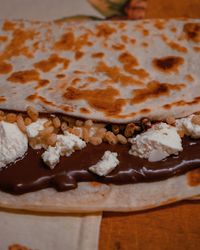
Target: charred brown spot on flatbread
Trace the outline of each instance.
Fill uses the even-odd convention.
[[[94,58],[101,58],[105,55],[104,54],[103,52],[95,52],[97,53],[93,53],[92,56]]]
[[[97,37],[107,37],[111,35],[112,33],[116,32],[116,29],[115,29],[108,24],[106,23],[102,23],[104,24],[100,24],[96,26],[97,30],[97,34],[96,32]]]
[[[178,32],[177,31],[177,28],[174,26],[173,28],[172,26],[170,30],[174,33]]]
[[[146,42],[143,42],[140,44],[144,47],[148,47],[150,45]]]
[[[131,67],[139,66],[137,65],[139,64],[137,58],[130,53],[129,52],[125,52],[121,54],[120,54],[119,58],[118,58],[121,63],[125,65],[126,64],[127,64]]]
[[[96,67],[96,70],[94,70],[98,73],[104,73],[108,76],[114,81],[118,81],[118,77],[120,73],[120,71],[119,67],[115,66],[111,67],[106,64],[106,63],[102,61],[98,63]]]
[[[80,108],[80,112],[84,114],[89,114],[91,112],[86,108],[82,108],[84,107]]]
[[[85,83],[78,88],[80,89],[87,89],[87,88],[90,84],[91,83],[87,82]]]
[[[33,101],[37,100],[41,102],[45,105],[48,106],[56,107],[58,106],[51,101],[44,97],[39,95],[36,93],[33,94],[26,97],[26,100],[30,102],[35,102]]]
[[[79,75],[86,73],[84,71],[78,70],[74,70],[73,73],[76,74],[81,74]]]
[[[124,22],[119,22],[118,25],[119,29],[123,29],[122,30],[126,27],[126,23]]]
[[[200,42],[200,23],[186,23],[183,28],[183,30],[185,33],[188,40],[192,40],[194,42]]]
[[[133,76],[129,76],[124,74],[120,74],[119,77],[119,79],[118,79],[122,86],[126,86],[131,85],[136,86],[134,85],[138,85],[140,86],[145,84],[141,81],[132,77]]]
[[[111,87],[107,87],[106,89],[86,90],[81,90],[77,88],[72,87],[68,87],[70,88],[67,88],[65,94],[62,96],[68,100],[81,100],[81,99],[86,101],[89,103],[91,107],[95,109],[105,113],[107,115],[114,115],[120,113],[123,107],[126,103],[125,99],[115,98],[119,95],[119,91],[116,89]]]
[[[169,72],[177,72],[178,68],[184,63],[184,58],[175,56],[167,56],[169,57],[157,58],[153,59],[152,64],[153,62],[153,65],[157,70],[168,73]]]
[[[60,79],[65,78],[66,75],[64,74],[58,74],[57,73],[56,78]]]
[[[154,21],[154,27],[160,30],[163,30],[165,27],[165,21],[160,19],[158,19]]]
[[[162,106],[164,109],[169,110],[171,109],[173,105],[171,104],[166,104]]]
[[[150,81],[145,88],[133,90],[133,97],[131,101],[132,104],[140,103],[149,99],[156,98],[160,98],[158,97],[169,95],[170,93],[170,91],[175,90],[177,91],[182,89],[185,85],[183,84],[174,84],[174,85],[166,83],[160,83],[156,81]]]
[[[39,96],[38,94],[37,99],[39,100],[43,103],[48,106],[51,106],[55,107],[58,105],[55,104],[51,101],[50,101],[46,98],[42,96]]]
[[[84,52],[83,52],[79,50],[77,51],[76,51],[75,55],[75,59],[78,60],[84,56]]]
[[[5,21],[2,28],[4,31],[11,31],[15,29],[16,25],[14,22],[9,21]]]
[[[73,32],[68,32],[64,34],[63,34],[59,41],[57,41],[54,45],[54,49],[59,50],[71,50],[73,47],[75,42],[75,38]]]
[[[43,80],[39,80],[36,87],[33,89],[37,89],[36,90],[47,86],[50,82],[50,81],[46,79],[41,79]]]
[[[149,73],[144,69],[135,69],[131,67],[127,64],[124,65],[124,70],[129,73],[133,75],[139,77],[137,78],[143,79],[147,78],[149,75]]]
[[[81,79],[79,78],[75,78],[71,81],[71,85],[74,86],[78,84],[79,82],[80,84]]]
[[[186,76],[185,74],[185,80],[192,82],[194,81],[194,79],[192,75],[191,74],[187,74]]]
[[[16,56],[24,56],[30,58],[34,57],[33,56],[33,54],[31,50],[26,44],[27,41],[29,40],[33,40],[36,35],[36,32],[33,30],[29,29],[25,30],[21,29],[17,28],[19,29],[15,29],[12,34],[12,38],[11,40],[2,52],[0,56],[0,61],[4,60],[8,60],[13,57]]]
[[[196,104],[200,103],[200,96],[196,96],[198,97],[195,97],[193,103]]]
[[[175,106],[179,107],[182,106],[189,105],[193,105],[197,104],[196,105],[200,103],[200,96],[195,97],[192,101],[190,101],[180,100],[178,101],[163,105],[162,107],[165,109],[170,109],[174,107]]]
[[[135,79],[131,76],[124,74],[120,73],[120,68],[116,66],[110,67],[105,63],[104,62],[100,62],[97,64],[96,71],[96,72],[103,73],[107,75],[110,79],[110,81],[103,82],[103,84],[109,83],[113,83],[120,82],[123,86],[134,85],[143,85],[143,82],[139,81],[140,80]],[[140,69],[136,70],[134,70],[131,68],[134,74],[141,77],[141,78],[146,77],[146,72]],[[130,67],[128,66],[127,66],[128,68]]]
[[[23,71],[18,71],[11,74],[7,80],[12,82],[24,84],[27,83],[34,81],[38,81],[40,80],[38,71],[34,70],[27,70]]]
[[[194,46],[193,49],[195,52],[200,52],[200,47]]]
[[[129,37],[126,35],[121,35],[120,37],[122,41],[122,42],[127,43],[129,41]]]
[[[131,54],[127,52],[123,52],[125,53],[120,54],[119,58],[118,58],[119,60],[123,65],[124,70],[129,73],[142,79],[143,79],[149,76],[149,74],[146,70],[142,69],[135,69],[134,67],[138,66],[139,64],[137,58]]]
[[[98,79],[94,77],[87,77],[86,80],[87,83],[93,83],[98,81]]]
[[[188,173],[187,175],[187,179],[189,186],[196,186],[200,185],[200,168],[193,170]]]
[[[3,96],[0,96],[0,103],[7,101],[5,100],[7,99]]]
[[[113,49],[118,50],[122,50],[126,47],[125,46],[124,44],[116,43],[118,44],[113,44],[112,47]]]
[[[93,42],[89,40],[90,35],[89,33],[85,33],[76,38],[75,50],[79,50],[83,47],[86,46],[91,47],[93,44]]]
[[[149,35],[149,31],[147,29],[143,29],[142,32],[144,36],[148,36]]]
[[[8,38],[7,36],[1,35],[0,38],[0,42],[6,42]]]
[[[39,41],[35,42],[33,44],[33,50],[36,51],[39,49]]]
[[[146,114],[152,111],[150,110],[152,109],[148,109],[147,108],[140,110],[140,113]]]
[[[131,115],[131,117],[134,117],[138,114],[135,112],[130,112],[132,113],[129,115],[130,114],[126,115],[115,115],[116,118],[125,119],[125,118],[129,117]]]
[[[36,93],[31,95],[30,95],[26,97],[26,100],[31,102],[35,100],[36,100],[38,95]]]
[[[163,41],[167,43],[168,42],[168,38],[165,34],[161,34],[160,36]]]
[[[63,69],[66,69],[67,68],[69,64],[69,60],[58,56],[59,55],[53,54],[46,60],[42,60],[34,64],[35,68],[36,68],[44,72],[48,72],[50,71],[58,65],[61,64],[63,65]]]
[[[72,112],[73,110],[74,109],[70,106],[68,105],[62,105],[58,106],[58,107],[65,112]]]
[[[173,49],[174,50],[179,51],[177,52],[187,53],[188,51],[188,49],[187,48],[183,46],[178,43],[171,41],[167,43],[169,47]]]
[[[136,43],[136,39],[132,38],[131,37],[130,42],[131,44],[135,44]]]
[[[89,41],[89,33],[85,33],[79,36],[75,37],[74,33],[71,31],[69,31],[62,35],[60,39],[56,42],[55,43],[53,47],[56,50],[73,51],[75,52],[75,59],[80,59],[84,54],[83,50],[82,52],[81,49],[82,47],[87,46],[92,46],[93,43]]]
[[[11,72],[13,67],[12,66],[10,63],[7,63],[2,61],[2,63],[0,60],[0,74],[7,74]]]

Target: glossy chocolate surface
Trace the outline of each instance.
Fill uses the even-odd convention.
[[[187,137],[183,139],[183,146],[184,150],[177,156],[171,156],[159,162],[149,162],[146,160],[128,154],[130,146],[129,144],[125,145],[110,145],[107,143],[103,143],[98,146],[87,144],[87,146],[84,150],[77,151],[69,157],[61,157],[60,163],[52,170],[47,167],[43,162],[41,156],[43,150],[32,150],[30,147],[27,154],[23,159],[11,164],[7,168],[0,170],[0,189],[6,192],[16,194],[20,194],[37,190],[43,189],[48,187],[52,187],[59,191],[63,191],[76,188],[78,182],[93,181],[97,181],[103,183],[111,183],[119,185],[124,184],[142,182],[150,182],[165,179],[175,175],[179,175],[195,168],[200,167],[200,140],[191,139]],[[105,177],[100,177],[88,171],[88,168],[92,165],[98,162],[106,150],[117,152],[120,163],[112,172]]]

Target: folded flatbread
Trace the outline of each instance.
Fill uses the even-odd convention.
[[[165,20],[154,19],[156,20],[130,21],[102,21],[58,23],[47,23],[23,21],[9,22],[0,22],[0,74],[1,78],[0,93],[0,108],[4,109],[24,111],[29,104],[35,107],[41,112],[59,112],[73,116],[119,123],[124,123],[137,120],[145,116],[151,119],[161,120],[172,114],[175,118],[185,116],[199,110],[200,100],[200,90],[199,85],[200,73],[199,69],[200,37],[200,21],[195,19]]]
[[[187,116],[200,110],[200,89],[199,85],[200,75],[199,65],[200,41],[200,20],[192,19],[172,19],[168,20],[156,19],[131,22],[127,21],[79,22],[60,23],[51,22],[47,23],[23,21],[0,21],[0,109],[6,110],[25,111],[27,107],[31,105],[41,112],[48,113],[60,113],[83,118],[116,123],[127,123],[131,121],[136,121],[145,116],[152,120],[162,120],[171,115],[176,118]],[[76,190],[59,193],[51,188],[31,193],[15,196],[2,192],[0,194],[0,206],[33,210],[69,212],[85,212],[106,210],[123,211],[128,211],[144,209],[199,195],[200,191],[199,170],[193,179],[193,172],[165,180],[149,183],[130,184],[121,186],[89,183],[81,183]]]

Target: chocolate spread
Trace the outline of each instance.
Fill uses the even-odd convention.
[[[107,143],[103,143],[97,146],[89,144],[83,150],[77,151],[68,157],[62,157],[58,165],[52,170],[47,167],[43,162],[41,156],[43,150],[34,150],[30,148],[24,158],[8,166],[0,171],[0,190],[14,194],[21,194],[50,187],[52,187],[59,191],[63,191],[76,188],[78,182],[95,181],[103,183],[111,183],[119,185],[124,184],[142,182],[148,182],[157,181],[171,177],[171,176],[183,174],[192,169],[200,167],[200,139],[198,140],[185,137],[183,140],[183,151],[177,156],[171,156],[159,162],[150,162],[147,160],[136,157],[128,153],[130,146],[129,144],[123,145],[118,144],[114,145],[110,145]],[[88,171],[88,168],[92,165],[98,162],[106,150],[118,153],[119,165],[111,173],[104,177],[100,177]]]

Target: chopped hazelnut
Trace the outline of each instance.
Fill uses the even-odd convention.
[[[125,131],[124,133],[125,137],[129,137],[133,136],[133,135],[135,131],[135,124],[134,123],[130,123],[126,126]]]
[[[116,124],[112,125],[112,131],[116,136],[120,131],[119,125],[114,125]]]
[[[166,118],[166,122],[170,125],[174,125],[176,122],[175,118],[171,116],[170,116]]]
[[[196,115],[192,117],[191,122],[196,125],[200,125],[200,115]]]
[[[146,129],[151,127],[151,123],[150,119],[145,117],[146,118],[142,118],[141,121],[141,123],[143,128]]]

